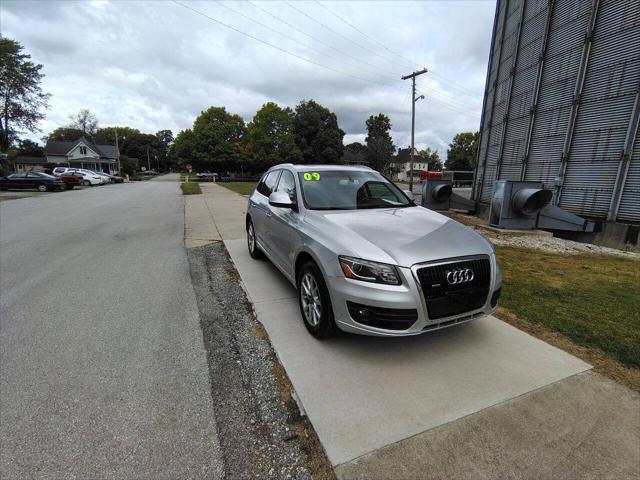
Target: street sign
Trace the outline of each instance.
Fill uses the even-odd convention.
[[[186,164],[186,170],[190,173],[192,172],[192,168],[193,169],[191,164],[189,163],[190,164]]]

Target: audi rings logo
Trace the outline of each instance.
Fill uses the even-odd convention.
[[[460,270],[450,271],[446,272],[446,278],[448,283],[452,285],[457,285],[470,282],[474,279],[474,272],[470,269],[462,269]]]

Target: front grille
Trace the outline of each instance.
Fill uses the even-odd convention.
[[[474,259],[422,267],[415,271],[423,291],[429,318],[436,319],[464,313],[479,309],[485,304],[489,291],[491,279],[491,269],[489,259]],[[474,278],[470,282],[452,285],[446,280],[447,272],[468,269],[473,270]]]

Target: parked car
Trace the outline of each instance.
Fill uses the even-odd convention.
[[[124,178],[120,176],[105,173],[102,174],[106,176],[111,180],[112,183],[122,183],[124,182]]]
[[[57,177],[65,183],[65,189],[70,190],[77,186],[82,186],[83,184],[84,177],[78,173],[66,172],[61,174]]]
[[[101,177],[103,180],[103,184],[113,183],[112,182],[112,180],[109,175],[104,172],[92,172],[94,173]]]
[[[65,183],[61,180],[53,176],[40,172],[31,172],[15,172],[5,177],[0,177],[0,190],[17,189],[36,189],[41,192],[65,189]]]
[[[97,174],[93,172],[77,169],[70,169],[66,172],[82,176],[83,180],[82,181],[82,186],[92,186],[101,185],[105,183],[105,179]]]
[[[317,338],[327,337],[338,329],[359,334],[382,336],[414,335],[454,325],[490,314],[496,309],[501,289],[502,279],[492,245],[480,235],[456,221],[415,204],[411,193],[403,191],[379,173],[366,167],[299,165],[286,164],[273,167],[262,178],[249,199],[246,220],[248,248],[252,258],[259,258],[263,253],[297,289],[301,316],[308,331]]]
[[[59,176],[69,171],[76,170],[68,167],[55,167],[52,171],[51,175],[52,174],[54,176]]]

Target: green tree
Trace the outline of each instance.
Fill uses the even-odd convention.
[[[474,170],[476,163],[477,152],[479,141],[479,132],[461,132],[456,134],[447,151],[446,169],[451,170],[461,170],[465,171]]]
[[[344,147],[344,152],[342,160],[342,163],[349,164],[367,164],[367,155],[368,151],[366,146],[359,142],[352,142]]]
[[[195,170],[205,171],[210,170],[220,173],[228,171],[238,171],[242,168],[249,165],[249,156],[244,142],[246,127],[242,118],[238,115],[228,113],[224,107],[210,107],[199,115],[195,120],[192,128],[182,131],[176,136],[171,153],[178,161],[180,165],[191,163]]]
[[[97,144],[116,145],[116,131],[118,138],[118,147],[120,152],[122,169],[125,173],[129,173],[126,168],[122,163],[122,156],[127,157],[130,161],[128,165],[132,167],[135,165],[149,167],[154,170],[157,170],[158,161],[163,154],[165,148],[156,135],[144,133],[135,128],[115,126],[109,127],[99,128],[93,137],[93,142]]]
[[[98,121],[94,114],[87,109],[82,109],[76,114],[69,115],[70,122],[68,128],[79,130],[85,137],[92,138],[96,134],[98,126]]]
[[[46,141],[74,142],[83,136],[83,132],[75,128],[65,127],[59,127],[54,130],[48,135],[42,138]]]
[[[155,135],[160,146],[161,146],[161,150],[158,156],[161,170],[166,171],[173,167],[177,166],[174,160],[170,157],[171,146],[174,140],[172,131],[168,129],[158,131]]]
[[[371,115],[366,122],[367,130],[368,134],[365,140],[367,148],[367,159],[371,167],[380,172],[384,172],[388,170],[395,148],[390,133],[391,127],[390,118],[381,113],[375,116]]]
[[[21,139],[23,140],[18,140],[17,145],[16,154],[19,156],[27,156],[44,157],[44,151],[43,147],[39,144],[31,140],[27,139]]]
[[[176,136],[172,145],[170,154],[172,158],[176,159],[176,163],[180,166],[183,166],[192,161],[194,157],[194,147],[195,143],[193,131],[190,129],[186,129],[179,132]]]
[[[246,144],[252,158],[253,168],[256,172],[261,172],[276,164],[283,163],[299,163],[302,159],[302,155],[295,142],[293,130],[293,111],[288,108],[282,108],[275,103],[269,102],[263,105],[256,113],[251,122],[247,125]]]
[[[437,150],[431,150],[428,146],[427,148],[418,152],[419,156],[423,158],[427,162],[429,171],[441,171],[443,168],[443,163],[441,159]]]
[[[336,115],[328,109],[312,100],[303,101],[296,106],[293,122],[293,130],[296,144],[301,152],[304,163],[338,163],[342,157],[344,150],[343,139],[345,132],[339,128]]]
[[[31,56],[23,52],[23,46],[16,41],[0,36],[0,151],[7,151],[18,132],[22,129],[32,132],[38,131],[37,123],[45,117],[43,112],[48,106],[49,94],[43,92],[40,85],[44,76],[41,72],[43,66],[30,61]]]

